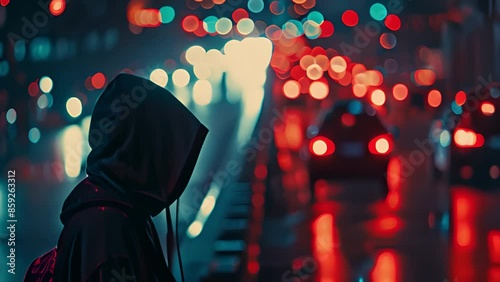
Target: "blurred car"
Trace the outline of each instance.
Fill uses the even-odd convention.
[[[451,185],[463,184],[483,189],[500,188],[500,99],[489,95],[485,98],[479,100],[474,94],[469,94],[466,99],[466,103],[458,107],[456,100],[452,104],[452,114],[445,114],[444,117],[434,123],[431,128],[431,139],[434,145],[433,164],[435,175],[449,180]]]
[[[394,147],[393,136],[388,131],[377,115],[375,109],[369,105],[359,100],[344,100],[336,103],[324,116],[310,137],[309,146],[309,161],[308,165],[311,188],[313,196],[316,181],[320,179],[366,179],[382,181],[383,193],[386,197],[387,191],[386,174],[391,152]]]

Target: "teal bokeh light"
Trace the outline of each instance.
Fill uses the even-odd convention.
[[[218,18],[214,16],[209,16],[205,18],[203,22],[203,26],[206,32],[207,31],[209,33],[215,33],[216,31],[216,24],[218,20]]]
[[[263,0],[249,0],[248,3],[248,8],[251,12],[255,13],[259,13],[263,10],[265,5]]]
[[[175,17],[175,11],[172,7],[168,6],[163,6],[165,7],[160,8],[159,13],[160,11],[161,21],[164,25],[165,24],[172,22]]]
[[[316,11],[311,11],[313,12],[310,12],[307,18],[307,19],[312,21],[320,25],[324,22],[324,17],[320,12]]]
[[[370,16],[374,19],[380,21],[384,20],[386,17],[388,12],[384,5],[383,5],[379,3],[376,3],[372,5],[370,9]]]

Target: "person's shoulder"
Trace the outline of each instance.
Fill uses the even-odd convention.
[[[85,229],[91,228],[92,229],[100,229],[104,228],[111,231],[115,228],[121,229],[126,226],[131,226],[132,224],[130,216],[123,210],[115,207],[110,207],[96,206],[94,207],[89,207],[82,210],[73,215],[71,219],[67,223],[65,227],[73,227]]]

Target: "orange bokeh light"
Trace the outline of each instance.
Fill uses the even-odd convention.
[[[395,84],[393,88],[393,95],[396,100],[401,101],[405,100],[407,98],[408,94],[408,88],[406,85],[402,84]]]
[[[431,90],[428,94],[427,99],[428,103],[430,106],[435,108],[440,106],[442,101],[442,96],[439,90]]]
[[[434,71],[427,69],[421,69],[414,72],[414,80],[418,85],[423,86],[428,86],[433,85],[436,79],[436,75]]]

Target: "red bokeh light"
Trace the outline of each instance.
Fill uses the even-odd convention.
[[[40,90],[38,84],[38,79],[37,81],[30,83],[28,88],[28,92],[30,96],[36,96],[39,92]]]
[[[0,0],[0,5],[5,7],[6,6],[10,3],[10,0]]]
[[[346,26],[353,27],[357,25],[359,21],[359,17],[358,15],[355,11],[351,10],[348,10],[344,12],[342,16],[342,21]]]
[[[306,76],[306,71],[301,68],[300,65],[296,65],[290,70],[290,74],[293,79],[298,80]]]
[[[401,25],[401,21],[399,17],[397,15],[391,14],[392,15],[388,15],[385,19],[384,22],[387,28],[393,31],[396,31],[400,29]]]
[[[381,230],[387,231],[391,231],[397,229],[400,223],[399,222],[398,218],[394,216],[388,216],[386,217],[381,219],[379,223],[379,226]]]
[[[325,156],[333,154],[335,150],[335,146],[334,142],[329,139],[325,137],[320,136],[311,140],[309,148],[311,153],[312,153],[317,156]]]
[[[326,20],[320,25],[321,31],[320,39],[321,38],[326,38],[332,36],[334,33],[334,26],[332,22]]]
[[[103,73],[97,72],[99,73],[94,74],[91,79],[92,85],[95,89],[100,89],[105,86],[106,78]]]
[[[251,274],[257,274],[259,272],[260,266],[258,262],[256,261],[250,261],[247,265],[248,272]]]
[[[385,251],[380,253],[376,260],[376,261],[371,274],[372,281],[377,282],[392,282],[397,281],[398,276],[397,265],[397,259],[395,253],[392,251]]]
[[[455,96],[455,101],[458,106],[461,106],[465,104],[467,97],[466,93],[463,91],[458,91]]]
[[[344,113],[341,117],[342,124],[347,127],[351,127],[355,125],[356,120],[355,116],[349,113]]]
[[[194,15],[187,15],[182,21],[182,28],[187,32],[193,32],[197,30],[199,26],[199,19]]]
[[[245,9],[241,8],[237,8],[232,14],[232,18],[237,24],[241,19],[245,18],[248,18],[249,16],[248,12]]]
[[[266,165],[262,164],[260,164],[256,166],[254,172],[255,177],[259,179],[265,179],[267,175],[267,169]]]
[[[207,35],[208,34],[206,30],[205,30],[203,26],[203,22],[200,20],[198,24],[198,26],[196,30],[194,32],[195,35],[199,37],[203,37]]]
[[[61,15],[64,11],[66,7],[66,3],[65,0],[52,0],[49,5],[49,9],[52,15],[57,16]]]
[[[368,145],[369,152],[375,155],[385,155],[389,154],[392,150],[393,146],[393,139],[391,135],[389,134],[385,134],[377,136],[370,141]]]
[[[494,230],[489,232],[488,237],[488,244],[491,262],[495,263],[500,264],[500,230]]]
[[[323,47],[319,46],[314,47],[311,51],[311,56],[316,57],[314,56],[322,55],[326,55],[326,51]]]

